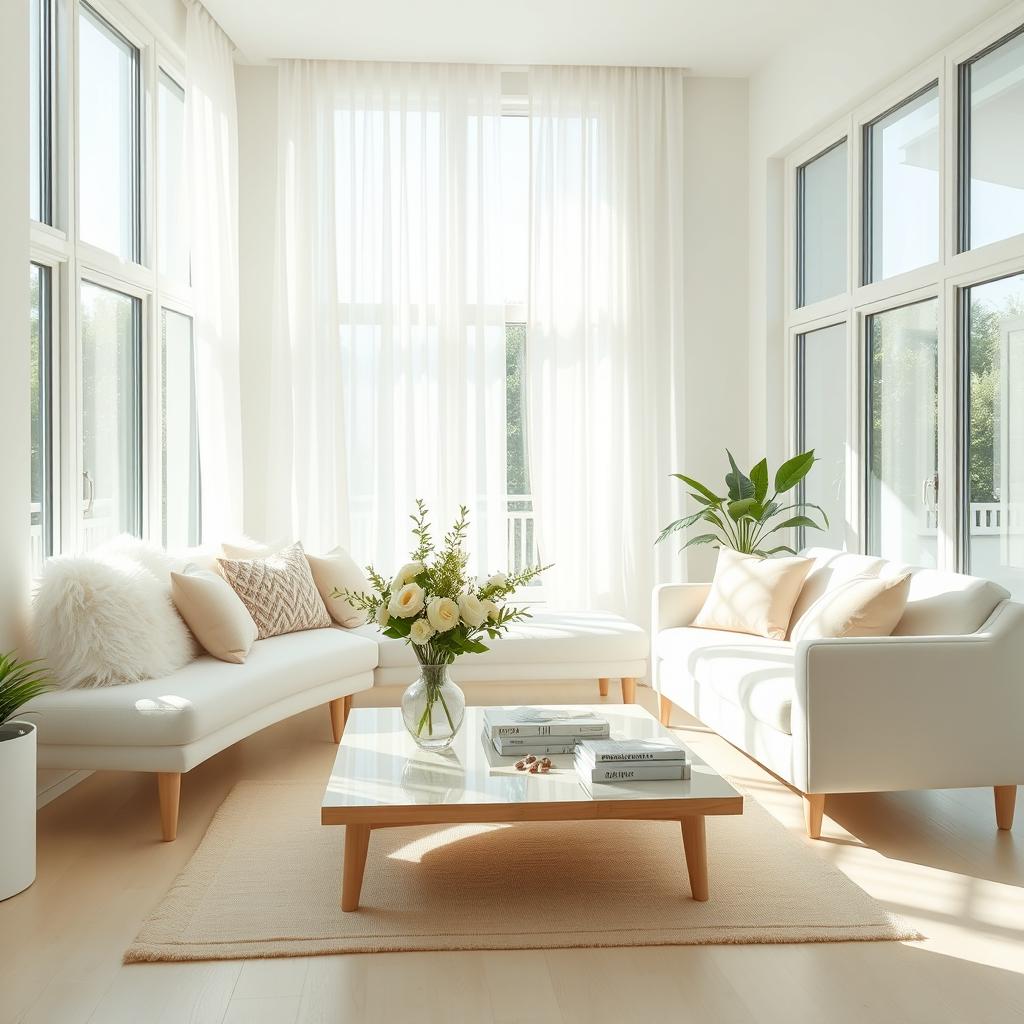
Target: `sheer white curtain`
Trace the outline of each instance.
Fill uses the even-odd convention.
[[[238,230],[238,164],[237,121],[232,43],[200,3],[188,0],[186,28],[187,87],[186,92],[186,165],[189,177],[192,293],[195,315],[196,385],[201,474],[203,538],[213,543],[240,530],[242,506],[242,462],[239,353]]]
[[[531,285],[526,357],[530,470],[541,558],[555,563],[546,580],[554,604],[617,610],[646,623],[652,583],[678,572],[677,546],[652,547],[660,527],[677,516],[679,487],[667,474],[681,470],[682,326],[680,299],[682,279],[683,77],[679,70],[548,66],[530,70],[531,166]]]
[[[417,497],[430,503],[439,527],[464,503],[471,507],[474,526],[471,550],[481,571],[502,565],[505,559],[505,354],[500,231],[500,71],[486,66],[287,61],[279,70],[278,285],[273,374],[270,531],[276,536],[299,537],[314,549],[345,543],[359,560],[400,561],[409,551],[409,516]]]

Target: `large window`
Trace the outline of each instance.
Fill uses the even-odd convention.
[[[1018,31],[961,65],[960,82],[961,237],[960,249],[975,248],[1024,232],[1024,29]]]
[[[158,266],[160,273],[180,283],[188,283],[190,278],[188,221],[185,191],[184,142],[185,93],[183,88],[162,69],[158,77],[159,168],[157,197],[158,243]]]
[[[79,151],[79,231],[81,240],[132,262],[141,260],[141,202],[140,57],[138,49],[86,4],[79,7],[78,143]]]
[[[937,303],[934,299],[868,316],[868,551],[889,559],[934,567],[937,563],[938,509],[938,349]]]
[[[864,223],[864,282],[875,282],[932,263],[939,259],[940,198],[939,193],[939,94],[937,85],[931,85],[864,127],[865,218]]]
[[[844,293],[847,287],[847,141],[843,139],[797,169],[797,306],[803,306]]]
[[[81,545],[86,550],[119,533],[142,533],[141,301],[135,297],[85,281],[81,287],[81,444],[82,490]]]
[[[53,440],[52,319],[51,268],[33,263],[30,267],[30,359],[31,461],[30,518],[31,560],[33,571],[38,572],[43,562],[53,551]]]
[[[964,519],[967,562],[971,572],[1000,582],[1018,597],[1024,596],[1024,273],[969,287],[965,299],[968,380],[966,390],[966,505]]]
[[[201,539],[199,458],[194,349],[192,317],[165,308],[161,313],[161,489],[162,494],[161,527],[163,545],[173,549],[197,545]]]
[[[823,533],[817,531],[801,540],[841,548],[845,541],[847,449],[847,421],[846,400],[848,375],[847,328],[844,322],[800,334],[797,339],[797,382],[800,414],[797,432],[797,448],[801,451],[814,449],[816,461],[813,471],[801,486],[801,500],[821,506],[829,518],[829,529]]]

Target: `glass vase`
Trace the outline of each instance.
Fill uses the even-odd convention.
[[[429,665],[423,664],[420,668],[420,675],[403,693],[401,704],[404,723],[414,740],[421,748],[429,750],[444,750],[450,746],[463,722],[465,707],[465,698],[461,689],[451,680],[448,664]]]

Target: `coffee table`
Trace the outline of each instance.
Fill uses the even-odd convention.
[[[422,752],[407,733],[398,708],[357,708],[350,713],[322,803],[321,824],[345,826],[341,910],[357,911],[371,831],[375,828],[465,823],[624,819],[680,822],[683,847],[693,900],[708,900],[709,889],[705,831],[705,816],[743,813],[743,799],[730,784],[687,748],[692,767],[690,780],[583,785],[572,766],[572,755],[554,755],[551,774],[535,776],[515,770],[515,757],[500,757],[482,737],[484,707],[467,707],[464,723],[449,752]],[[587,706],[610,720],[612,739],[675,737],[639,705]]]

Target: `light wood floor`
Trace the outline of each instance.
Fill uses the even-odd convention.
[[[1007,1024],[1024,1018],[1024,813],[1011,833],[996,832],[990,789],[830,798],[822,840],[810,845],[882,902],[911,920],[930,938],[921,944],[873,943],[378,954],[196,964],[120,965],[121,953],[196,847],[213,813],[237,779],[323,779],[333,758],[327,708],[279,724],[223,753],[183,778],[181,823],[176,844],[160,844],[154,780],[141,776],[100,772],[41,810],[39,828],[39,878],[30,890],[0,905],[0,1020],[52,1024],[242,1024],[352,1021],[362,1024],[418,1022],[623,1024],[642,1019],[705,1024],[836,1024],[942,1022]],[[720,739],[677,712],[673,725],[709,762],[744,785],[793,833],[802,837],[803,810],[797,796]],[[653,710],[650,691],[642,699]]]

